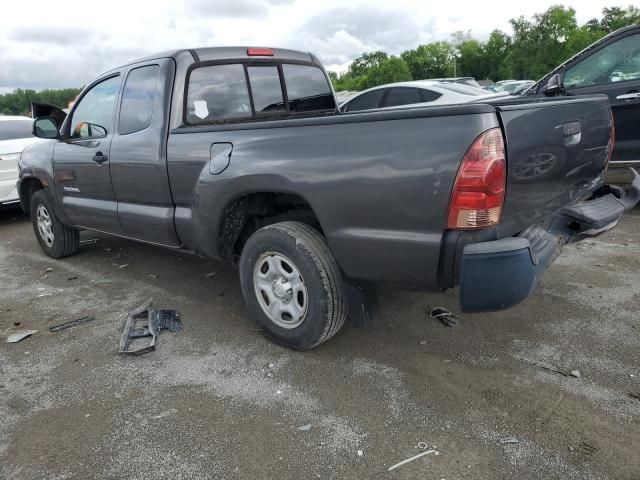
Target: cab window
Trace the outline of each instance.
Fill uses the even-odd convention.
[[[69,134],[71,138],[101,138],[105,137],[110,133],[113,119],[113,114],[117,96],[121,81],[119,75],[105,80],[93,86],[80,100],[73,111],[70,123],[70,130]]]
[[[121,104],[118,131],[119,135],[124,135],[140,131],[146,129],[151,123],[156,92],[156,87],[160,69],[159,65],[150,65],[137,68],[133,70],[128,74],[124,87]]]
[[[568,69],[563,80],[564,87],[568,89],[610,84],[624,81],[640,79],[640,34],[633,34],[616,41],[604,47]]]
[[[246,118],[252,115],[251,105],[243,64],[227,64],[201,67],[194,69],[189,78],[186,117],[188,124],[195,124],[219,121],[232,118]]]

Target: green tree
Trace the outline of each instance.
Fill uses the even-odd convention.
[[[379,51],[374,51],[376,52],[364,53],[353,61],[350,67],[350,72],[354,77],[366,75],[369,70],[380,65],[389,58],[385,52]]]
[[[626,9],[618,7],[604,8],[603,11],[603,17],[600,23],[602,29],[607,33],[612,32],[620,28],[635,24],[640,24],[640,8],[631,5]]]
[[[412,79],[411,73],[405,61],[400,58],[392,56],[383,61],[378,65],[373,67],[367,72],[366,79],[366,88],[370,88],[376,86],[390,83],[413,80]]]
[[[494,30],[490,35],[486,43],[482,46],[483,50],[483,58],[486,65],[486,76],[476,78],[487,78],[496,81],[512,78],[512,67],[509,61],[512,44],[511,38],[505,33],[499,30]]]
[[[402,53],[401,58],[405,61],[408,66],[412,76],[416,80],[446,77],[453,75],[453,60],[455,51],[455,47],[450,43],[446,41],[439,41],[430,43],[425,45],[421,45],[414,50],[409,50]]]

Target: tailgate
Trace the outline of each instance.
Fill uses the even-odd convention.
[[[584,96],[559,99],[547,99],[533,100],[528,98],[490,102],[497,108],[505,132],[506,142],[508,177],[502,224],[503,234],[513,234],[539,221],[575,200],[586,198],[600,184],[601,174],[606,168],[611,130],[611,110],[606,96]]]

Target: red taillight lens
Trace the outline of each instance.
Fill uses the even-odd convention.
[[[272,49],[268,48],[248,48],[247,51],[247,55],[250,56],[273,56],[274,54]]]
[[[476,139],[466,153],[463,159],[457,175],[449,208],[447,225],[448,229],[475,229],[495,225],[500,222],[504,200],[506,179],[506,163],[504,145],[502,134],[498,127],[485,132]]]

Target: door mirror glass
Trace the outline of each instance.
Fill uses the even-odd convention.
[[[552,96],[561,94],[563,90],[562,82],[560,80],[560,74],[554,74],[548,80],[544,90],[545,95]]]
[[[49,139],[53,139],[58,138],[58,126],[56,118],[52,117],[42,117],[36,119],[33,123],[33,133],[36,137],[40,138]]]

